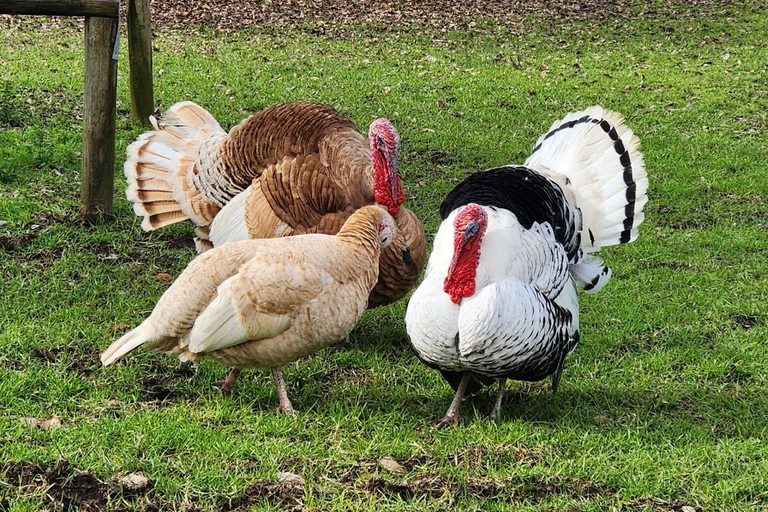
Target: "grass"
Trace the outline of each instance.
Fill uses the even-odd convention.
[[[246,29],[226,35],[162,30],[155,39],[156,100],[161,109],[186,98],[206,106],[226,127],[272,103],[303,100],[331,103],[364,128],[375,116],[388,115],[403,135],[400,166],[411,208],[422,218],[428,235],[437,230],[439,201],[463,176],[482,168],[523,161],[537,137],[566,112],[598,103],[623,113],[641,140],[651,183],[646,221],[636,243],[603,251],[615,277],[600,294],[582,297],[582,343],[567,363],[559,394],[550,397],[546,383],[516,384],[496,425],[483,419],[493,403],[490,391],[466,400],[462,425],[439,432],[431,426],[451,402],[451,389],[412,356],[403,335],[404,302],[364,314],[348,349],[331,348],[287,367],[286,378],[298,418],[279,416],[274,389],[265,371],[243,375],[231,397],[223,397],[213,384],[225,370],[210,360],[193,367],[140,349],[115,367],[100,368],[97,356],[125,327],[138,325],[168,285],[164,272],[175,277],[194,256],[189,225],[144,234],[124,197],[122,175],[116,179],[116,221],[91,228],[74,222],[78,208],[82,103],[82,37],[76,30],[27,24],[2,30],[6,44],[0,47],[0,269],[4,286],[0,320],[0,509],[17,512],[48,509],[121,510],[610,510],[768,510],[768,309],[768,181],[764,176],[768,157],[765,16],[736,4],[724,7],[721,14],[557,24],[532,17],[518,35],[486,21],[473,31],[434,34],[409,28],[382,33],[362,26],[333,41],[304,31],[272,32]],[[117,171],[121,168],[125,146],[143,130],[128,119],[127,54],[120,61]],[[115,480],[137,470],[152,480],[151,491],[121,491]],[[304,490],[276,484],[277,471],[294,471],[307,480]],[[62,428],[31,428],[23,418],[48,419],[53,413],[62,420]],[[390,474],[377,461],[391,455],[405,467],[406,474]]]

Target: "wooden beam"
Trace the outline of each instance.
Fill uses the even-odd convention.
[[[117,61],[112,59],[114,46],[118,30],[118,20],[98,17],[85,17],[85,61],[84,114],[81,197],[82,208],[81,215],[86,222],[94,222],[112,217],[115,155],[115,130],[117,75]]]
[[[41,15],[80,16],[97,16],[111,18],[118,18],[118,0],[1,0],[0,5],[0,14],[29,15]]]
[[[132,119],[141,121],[146,126],[150,126],[149,117],[154,110],[152,66],[152,48],[151,17],[149,0],[127,0],[127,25],[128,37],[130,85],[132,112]]]

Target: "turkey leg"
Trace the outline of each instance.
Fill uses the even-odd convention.
[[[460,417],[459,411],[460,403],[462,399],[470,378],[470,373],[465,373],[463,376],[457,389],[453,400],[445,416],[436,424],[436,428],[442,428],[450,424],[454,425],[458,424]]]
[[[499,386],[498,391],[493,408],[491,412],[487,418],[492,421],[496,421],[500,414],[501,405],[505,392],[506,378],[501,378],[497,381]]]
[[[227,375],[223,381],[218,381],[214,383],[220,386],[223,394],[227,395],[231,394],[232,386],[233,388],[234,383],[241,371],[238,367],[233,367]]]
[[[272,368],[271,370],[274,382],[277,389],[280,404],[279,409],[282,412],[289,415],[296,415],[295,411],[287,395],[285,384],[281,369]]]

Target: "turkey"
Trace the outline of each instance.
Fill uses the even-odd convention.
[[[198,253],[227,242],[256,238],[268,238],[310,233],[335,234],[357,208],[376,203],[387,207],[397,226],[392,243],[381,255],[379,280],[369,297],[369,308],[390,303],[405,295],[415,284],[426,258],[424,233],[421,222],[411,211],[401,206],[405,198],[397,167],[399,135],[390,121],[380,118],[370,123],[368,143],[351,121],[329,106],[309,103],[278,104],[252,115],[226,133],[209,112],[191,101],[176,103],[158,120],[151,118],[154,130],[142,135],[128,147],[124,170],[128,183],[127,196],[136,214],[143,217],[142,226],[146,231],[189,219],[195,224]]]
[[[286,392],[281,369],[286,364],[336,342],[351,331],[365,310],[369,293],[378,279],[380,251],[392,242],[396,229],[393,219],[384,209],[377,206],[366,206],[352,214],[336,235],[310,234],[283,238],[248,240],[229,243],[207,251],[195,258],[160,299],[149,317],[140,325],[113,343],[101,356],[102,364],[108,365],[146,342],[149,349],[177,355],[183,360],[193,360],[203,354],[235,368],[271,368],[280,401],[280,411],[292,414],[294,410]]]
[[[499,379],[499,388],[489,419],[498,419],[507,379],[535,381],[551,376],[553,392],[557,390],[566,357],[579,342],[578,286],[588,293],[595,293],[607,283],[612,273],[593,253],[606,246],[631,242],[637,238],[647,197],[648,181],[638,140],[619,114],[594,106],[559,120],[537,142],[523,166],[505,166],[472,174],[451,191],[440,206],[441,221],[423,280],[408,302],[405,320],[407,335],[419,359],[432,368],[438,369],[455,390],[454,400],[438,425],[456,424],[460,420],[459,407],[463,395]]]

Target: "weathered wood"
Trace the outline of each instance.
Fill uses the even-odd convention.
[[[31,15],[89,16],[95,16],[111,18],[118,18],[118,0],[0,0],[0,14]]]
[[[149,117],[154,111],[152,67],[151,18],[149,0],[127,0],[127,23],[129,56],[130,64],[129,69],[132,112],[132,119],[141,121],[146,126],[150,126]]]
[[[81,200],[81,215],[86,221],[91,222],[112,217],[115,152],[115,129],[117,74],[117,62],[111,58],[118,29],[118,19],[95,17],[85,17],[85,68],[84,113]]]

